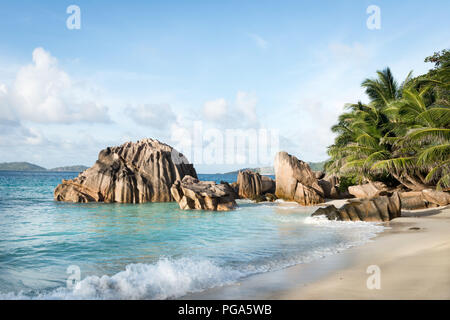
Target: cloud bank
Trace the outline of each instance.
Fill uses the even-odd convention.
[[[80,122],[106,123],[110,121],[107,107],[95,102],[95,97],[90,91],[85,84],[76,82],[64,71],[58,65],[58,60],[42,48],[36,48],[32,54],[32,63],[20,68],[16,75],[15,80],[9,88],[4,84],[0,84],[0,104],[1,108],[0,121],[28,121],[38,123],[62,123],[66,124]]]

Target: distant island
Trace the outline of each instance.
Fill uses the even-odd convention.
[[[81,172],[89,168],[88,167],[81,165],[68,166],[49,169],[30,163],[26,162],[10,162],[8,163],[0,163],[0,171],[30,171],[41,172],[45,171],[56,172]]]
[[[324,167],[326,162],[327,161],[324,161],[320,162],[308,162],[309,166],[310,166],[311,170],[316,171],[325,171]]]
[[[47,171],[47,169],[31,163],[25,162],[12,162],[10,163],[0,163],[0,171]]]
[[[273,167],[263,167],[259,168],[244,168],[234,171],[223,173],[224,174],[238,174],[240,170],[241,171],[248,170],[258,173],[262,175],[274,175],[274,171]]]
[[[67,166],[48,169],[48,171],[57,172],[81,172],[89,168],[87,166],[79,165],[75,165],[73,166]]]
[[[244,168],[239,170],[223,173],[226,174],[237,174],[240,172],[238,171],[249,170],[258,173],[262,175],[274,175],[274,168],[272,167],[263,167],[259,168]],[[309,165],[312,171],[324,171],[324,169],[325,161],[321,162],[308,162]]]

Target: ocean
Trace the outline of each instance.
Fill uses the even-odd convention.
[[[53,201],[53,189],[64,179],[74,178],[78,173],[44,172],[0,172],[0,299],[173,299],[180,298],[187,294],[238,282],[252,275],[273,271],[322,258],[354,246],[364,244],[385,228],[375,223],[328,221],[321,217],[310,218],[310,214],[318,207],[303,207],[295,203],[281,201],[257,204],[244,200],[238,200],[239,209],[229,212],[181,211],[176,203],[112,204],[95,203],[85,204],[62,203]],[[236,182],[236,175],[199,175],[200,180]]]

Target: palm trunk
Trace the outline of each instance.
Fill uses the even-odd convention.
[[[401,184],[407,188],[413,190],[417,189],[415,188],[417,187],[413,184],[406,181],[400,176],[395,173],[391,172],[392,176]]]
[[[422,183],[428,187],[431,186],[429,182],[427,182],[427,181],[421,172],[419,172],[421,171],[417,172],[417,175],[420,179]]]
[[[416,188],[412,190],[420,191],[427,188],[427,186],[419,182],[415,178],[411,176],[406,173],[405,174],[406,179],[412,183],[415,187]]]

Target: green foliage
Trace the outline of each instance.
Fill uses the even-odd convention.
[[[347,176],[343,175],[345,176],[341,176],[339,182],[339,186],[338,188],[340,192],[345,192],[348,188],[350,186],[357,185],[359,182],[355,176]]]
[[[389,68],[377,72],[377,78],[363,80],[362,85],[371,102],[367,104],[359,103],[346,105],[346,111],[339,116],[338,123],[331,128],[337,135],[334,144],[328,147],[328,153],[331,158],[325,165],[326,170],[337,174],[351,183],[364,181],[379,180],[389,183],[397,182],[411,189],[419,189],[432,186],[450,188],[450,98],[450,50],[444,50],[424,60],[434,63],[434,67],[425,75],[413,78],[411,72],[399,86]]]
[[[324,166],[326,162],[324,161],[322,162],[308,162],[309,166],[310,166],[311,170],[316,171],[324,171]]]

